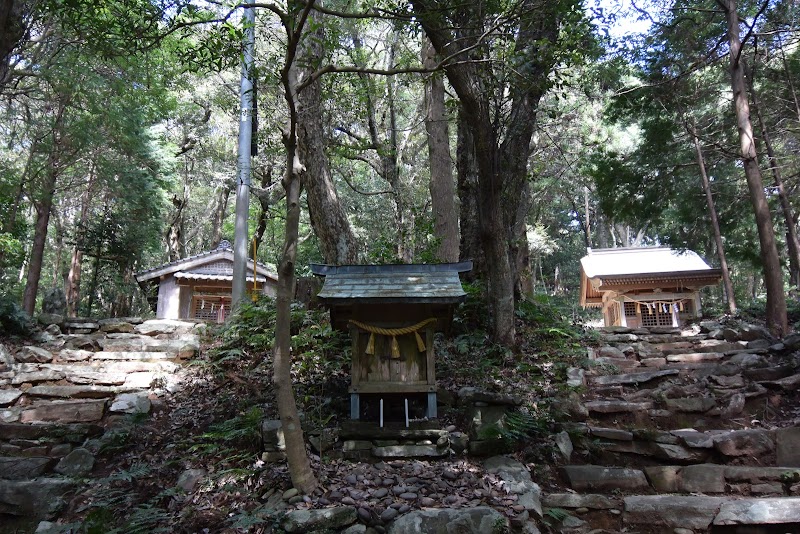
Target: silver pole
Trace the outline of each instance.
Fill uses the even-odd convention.
[[[249,238],[248,233],[248,219],[251,173],[251,155],[253,92],[254,37],[255,9],[250,7],[244,10],[243,20],[244,28],[244,47],[240,91],[240,115],[238,144],[237,181],[235,217],[234,256],[232,291],[232,307],[235,311],[245,296]],[[245,0],[245,4],[252,4],[254,0]]]

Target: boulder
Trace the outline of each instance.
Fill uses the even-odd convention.
[[[94,465],[95,459],[93,455],[86,448],[76,448],[61,459],[54,469],[58,473],[67,476],[78,477],[88,475],[91,471]]]
[[[44,292],[42,303],[42,312],[45,314],[51,314],[65,316],[67,307],[66,296],[62,288],[58,287],[53,287]]]
[[[188,493],[193,491],[202,479],[207,476],[208,472],[204,469],[186,469],[179,477],[176,483],[177,487]]]
[[[484,506],[461,509],[431,509],[415,510],[401,516],[388,526],[387,534],[434,534],[447,533],[470,534],[484,534],[494,532],[505,532],[509,529],[508,520],[501,514],[492,508]]]
[[[24,481],[9,481],[0,479],[0,514],[6,514],[43,519],[50,518],[65,506],[64,495],[73,490],[75,485],[72,480],[59,478],[39,478],[34,480]]]
[[[282,520],[281,525],[284,530],[289,533],[308,533],[306,532],[337,530],[342,529],[356,522],[358,515],[355,507],[350,506],[338,506],[340,507],[306,510],[294,510],[287,513]]]
[[[17,480],[33,479],[45,473],[54,461],[50,457],[17,457],[16,456],[8,457],[0,456],[0,479]]]
[[[133,324],[124,318],[116,318],[114,319],[104,319],[99,321],[100,331],[108,333],[134,333],[134,324]]]
[[[50,363],[53,359],[53,354],[49,351],[43,348],[35,346],[25,346],[17,353],[15,357],[18,362],[25,363]]]
[[[727,456],[744,456],[759,457],[766,453],[772,452],[775,448],[775,444],[769,436],[768,431],[754,429],[742,430],[728,432],[714,436],[713,440],[715,449]]]
[[[538,517],[542,517],[541,496],[541,488],[533,482],[529,470],[520,461],[504,456],[494,456],[484,461],[484,466],[489,473],[497,475],[502,481],[506,492],[518,495],[517,504],[523,506],[526,511],[535,512]]]
[[[149,413],[151,408],[151,402],[146,393],[123,393],[114,398],[108,411],[112,412],[134,414],[138,413],[143,414]]]
[[[788,427],[775,430],[776,452],[776,464],[781,467],[800,467],[800,427]]]
[[[38,323],[43,326],[58,325],[62,325],[65,319],[63,314],[40,313],[37,317]],[[60,334],[60,327],[59,332]]]

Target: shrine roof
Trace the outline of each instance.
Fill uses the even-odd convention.
[[[461,285],[458,273],[472,270],[472,261],[458,263],[438,264],[357,265],[333,266],[315,264],[311,266],[312,273],[326,277],[318,297],[323,301],[329,303],[342,303],[361,301],[369,302],[448,303],[460,302],[466,295]]]

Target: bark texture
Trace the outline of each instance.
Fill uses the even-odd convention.
[[[300,192],[302,176],[306,170],[300,158],[297,128],[301,112],[297,89],[304,81],[304,71],[298,71],[297,58],[306,55],[301,43],[305,22],[313,6],[312,2],[303,6],[291,2],[294,15],[276,9],[287,31],[287,51],[284,65],[281,71],[281,81],[288,112],[287,123],[282,136],[286,152],[286,172],[283,182],[286,198],[286,213],[285,242],[279,266],[276,301],[276,316],[273,383],[275,387],[276,401],[286,444],[287,461],[293,486],[303,493],[309,494],[317,488],[318,482],[311,469],[295,399],[291,375],[291,357],[290,306],[295,286],[295,267],[298,242],[300,211]],[[308,46],[310,39],[306,39],[302,42]]]
[[[23,297],[23,308],[30,316],[34,312],[42,268],[49,223],[57,180],[62,171],[62,162],[61,157],[65,142],[63,130],[66,105],[63,100],[58,99],[55,116],[51,132],[51,142],[45,167],[42,173],[42,181],[37,185],[40,193],[34,204],[36,212],[36,219],[34,225],[34,234]]]
[[[435,73],[427,79],[425,86],[425,101],[426,115],[425,122],[430,168],[430,188],[432,208],[434,219],[434,235],[438,239],[437,260],[444,262],[457,262],[459,257],[458,212],[456,208],[456,195],[452,161],[450,149],[447,114],[445,108],[445,98],[444,81],[439,73]],[[429,40],[425,39],[423,45],[423,65],[427,68],[433,68],[437,64],[435,51]]]
[[[463,108],[459,107],[457,126],[457,157],[456,161],[457,175],[457,188],[459,200],[460,248],[460,260],[473,260],[473,268],[471,272],[465,273],[468,280],[485,279],[486,273],[485,255],[480,242],[480,236],[478,220],[478,187],[477,164],[474,143],[471,130],[466,120]]]
[[[325,151],[326,144],[322,118],[323,114],[320,81],[317,79],[304,88],[298,95],[298,120],[297,131],[299,155],[306,169],[302,176],[302,185],[306,191],[310,219],[313,230],[318,239],[323,257],[327,263],[337,265],[358,263],[358,251],[357,242],[349,221],[339,199],[331,173],[329,160]],[[323,55],[322,44],[324,36],[322,23],[314,22],[315,29],[306,34],[303,58],[297,58],[306,75],[310,74]],[[319,17],[313,14],[311,18]]]
[[[495,341],[509,346],[515,342],[514,308],[515,262],[508,257],[517,255],[511,250],[510,231],[516,224],[525,183],[528,179],[527,164],[538,104],[549,84],[548,77],[555,63],[554,51],[560,25],[560,15],[567,6],[557,3],[522,0],[519,5],[519,16],[511,30],[516,34],[509,57],[519,61],[513,73],[509,73],[506,84],[495,88],[489,46],[482,41],[486,38],[486,27],[491,24],[480,6],[471,4],[450,5],[434,0],[416,0],[413,4],[414,11],[439,56],[455,58],[445,64],[444,70],[463,107],[465,121],[472,134],[474,151],[477,155],[478,197],[478,216],[481,244],[486,256],[487,280],[492,335]],[[503,95],[508,113],[498,113],[497,95]]]
[[[742,45],[739,35],[739,21],[736,0],[724,0],[727,20],[730,55],[730,66],[733,101],[740,142],[740,154],[755,215],[759,238],[767,297],[766,308],[766,325],[776,336],[783,336],[787,331],[787,316],[781,269],[771,217],[763,187],[763,181],[757,158],[757,153],[750,116],[749,102],[743,69],[743,65],[740,57]]]

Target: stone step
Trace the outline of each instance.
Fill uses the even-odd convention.
[[[728,465],[710,464],[697,464],[684,466],[650,466],[643,468],[648,480],[656,491],[664,493],[714,493],[800,495],[800,468]]]
[[[758,498],[714,497],[709,496],[635,495],[623,498],[624,506],[623,522],[626,526],[679,528],[706,531],[713,526],[739,525],[744,526],[780,526],[780,532],[797,532],[800,527],[800,497]]]
[[[101,360],[117,360],[140,361],[150,361],[171,360],[178,359],[178,351],[172,351],[101,351],[93,354],[91,359],[96,361]]]
[[[20,418],[21,423],[35,423],[48,422],[69,423],[96,422],[101,420],[105,411],[107,400],[77,400],[42,402],[35,403],[22,411]]]
[[[644,412],[653,408],[655,403],[649,401],[639,402],[631,402],[620,400],[598,400],[586,402],[585,405],[589,412],[608,414],[609,413],[637,413]]]
[[[643,471],[637,469],[591,465],[568,465],[561,468],[571,488],[577,491],[645,491],[650,490],[650,486]]]
[[[126,391],[132,391],[137,388],[129,388],[110,386],[84,385],[39,385],[31,388],[25,391],[26,396],[39,397],[81,398],[107,398]]]
[[[595,385],[607,385],[630,384],[636,384],[643,383],[666,376],[678,375],[680,371],[671,369],[663,370],[650,370],[623,374],[609,375],[604,375],[591,377],[590,382]]]

